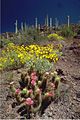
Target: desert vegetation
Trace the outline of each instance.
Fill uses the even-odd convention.
[[[38,29],[30,27],[25,30],[21,30],[16,33],[8,33],[7,38],[6,36],[6,32],[5,35],[1,35],[0,44],[0,53],[1,51],[0,58],[0,67],[2,90],[5,83],[9,84],[4,88],[8,88],[8,92],[6,96],[5,96],[8,102],[8,100],[13,101],[8,105],[12,105],[11,110],[15,109],[16,110],[17,105],[19,109],[15,112],[21,116],[24,116],[24,118],[37,118],[36,115],[42,116],[48,107],[55,101],[57,102],[58,100],[63,99],[64,95],[68,97],[65,89],[67,89],[68,95],[70,91],[71,95],[71,91],[74,86],[73,86],[75,80],[72,80],[73,82],[72,84],[71,79],[69,75],[70,74],[72,74],[70,70],[72,70],[68,67],[68,63],[70,66],[72,63],[72,68],[73,70],[74,68],[74,64],[76,64],[72,61],[71,63],[69,62],[74,59],[71,58],[76,58],[75,60],[77,65],[80,66],[79,59],[80,61],[80,51],[79,53],[80,47],[80,39],[76,39],[75,36],[79,35],[79,25],[77,28],[72,26],[69,27],[65,25],[66,26],[62,26],[58,29],[48,28],[44,29]],[[76,78],[80,80],[80,68],[76,68],[78,69],[78,73],[75,73]],[[77,117],[73,117],[75,118],[80,117],[79,112],[78,110],[77,114],[78,113]],[[69,50],[72,50],[72,55],[70,54]],[[16,79],[15,77],[14,72],[16,72]],[[2,116],[3,119],[6,116]],[[7,76],[5,73],[8,72]],[[69,113],[71,111],[68,111],[68,115]],[[67,117],[65,118],[71,118],[69,117],[71,116]],[[71,97],[72,101],[74,100]],[[74,108],[75,110],[78,108]],[[15,114],[14,117],[12,118],[15,118]],[[69,114],[72,115],[72,113]],[[65,51],[67,50],[68,52]],[[60,111],[60,106],[59,109]],[[63,117],[64,119],[64,114]]]

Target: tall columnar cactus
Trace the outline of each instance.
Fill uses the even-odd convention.
[[[21,29],[23,32],[24,29],[23,22],[21,22]]]
[[[67,19],[68,19],[67,24],[69,28],[70,25],[70,16],[68,14]]]
[[[41,27],[39,23],[38,25],[38,30],[40,30],[40,26]]]
[[[58,28],[59,24],[59,22],[57,18],[55,18],[55,27]]]
[[[49,18],[47,14],[46,19],[46,24],[48,28],[49,26]]]
[[[52,28],[52,18],[50,18],[50,28]]]
[[[26,106],[27,111],[32,113],[36,113],[37,111],[42,110],[40,109],[44,106],[43,104],[44,102],[48,103],[46,102],[51,101],[52,97],[53,99],[55,95],[55,92],[58,88],[60,82],[60,78],[57,73],[56,71],[52,72],[39,73],[39,71],[35,72],[37,71],[33,71],[29,70],[23,73],[21,73],[21,79],[19,83],[20,83],[20,87],[16,89],[13,82],[10,83],[10,88],[13,94],[17,101],[18,102],[23,105]]]
[[[7,31],[6,34],[6,38],[9,39],[9,36]]]
[[[35,27],[37,30],[38,26],[38,20],[39,19],[35,18]]]
[[[15,26],[15,32],[17,35],[18,31],[18,23],[16,19]]]
[[[24,28],[26,32],[27,30],[27,26],[25,21]]]
[[[45,21],[44,25],[46,26],[46,17],[45,19],[44,23]]]

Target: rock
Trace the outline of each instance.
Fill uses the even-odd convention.
[[[48,117],[52,117],[52,115],[53,115],[51,111],[48,112]]]
[[[17,71],[18,74],[22,72],[21,68],[20,70],[19,68]]]
[[[79,98],[80,98],[80,90],[77,94],[76,92],[76,97]]]

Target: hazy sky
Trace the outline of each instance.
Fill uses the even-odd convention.
[[[38,22],[43,24],[44,22],[45,17],[48,13],[49,17],[52,17],[54,21],[52,22],[56,22],[55,21],[56,16],[59,20],[61,24],[62,22],[66,23],[67,21],[67,20],[66,16],[69,15],[71,16],[71,22],[78,22],[80,19],[80,0],[1,0],[1,18],[2,32],[9,31],[14,31],[14,25],[16,18],[18,21],[19,26],[20,28],[20,24],[23,20],[24,23],[26,21],[27,24],[34,24],[34,21],[35,17],[38,17]]]

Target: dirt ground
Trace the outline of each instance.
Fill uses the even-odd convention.
[[[63,78],[65,80],[61,83],[60,92],[60,97],[54,101],[47,107],[41,117],[39,114],[36,114],[34,118],[35,119],[80,119],[80,39],[75,39],[70,42],[66,42],[65,45],[65,47],[63,51],[63,55],[59,60],[55,66],[55,68],[57,71],[61,71],[60,74]],[[17,111],[18,111],[19,107],[20,106],[13,107],[13,102],[14,104],[15,99],[14,99],[9,95],[11,94],[9,88],[9,83],[14,80],[17,84],[20,79],[20,74],[16,71],[18,70],[13,70],[9,71],[6,71],[2,73],[1,72],[0,85],[0,102],[1,100],[0,107],[0,115],[1,119],[21,119],[25,117],[19,115]],[[23,70],[23,68],[20,69]]]

